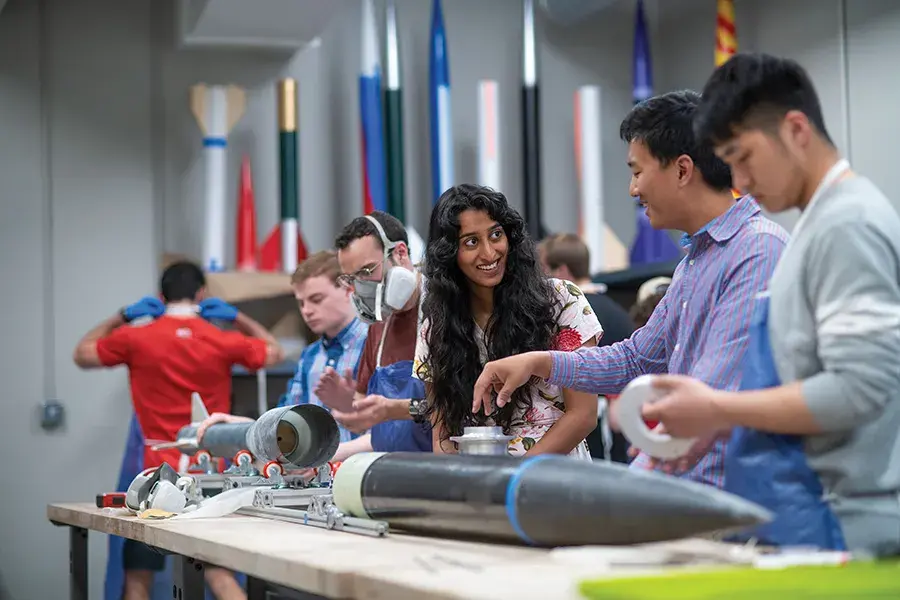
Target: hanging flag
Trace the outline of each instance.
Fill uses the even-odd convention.
[[[676,243],[671,239],[666,231],[653,228],[643,208],[637,203],[636,210],[637,227],[635,238],[630,251],[630,261],[632,266],[676,260],[682,256],[682,252]],[[633,60],[633,99],[636,104],[653,96],[652,69],[647,31],[643,7],[643,2],[639,0],[637,6],[634,41]]]
[[[733,0],[717,0],[717,7],[716,28],[715,45],[715,66],[717,67],[723,64],[732,56],[737,52],[737,40]]]
[[[407,229],[410,257],[414,265],[420,262],[424,256],[425,244],[418,232],[406,220],[405,201],[402,89],[396,16],[396,8],[393,0],[389,0],[386,6],[385,29],[386,56],[385,75],[386,83],[384,96],[387,161],[387,212],[403,222]]]

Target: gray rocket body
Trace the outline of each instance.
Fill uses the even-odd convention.
[[[524,459],[508,456],[436,455],[421,453],[368,453],[355,455],[343,462],[333,479],[334,504],[345,514],[386,521],[394,528],[420,533],[549,547],[583,545],[624,545],[672,540],[716,532],[737,530],[767,522],[772,516],[760,506],[709,486],[649,472],[636,472],[618,464],[582,461],[567,457],[547,455]]]
[[[208,428],[196,448],[182,448],[183,453],[192,454],[204,449],[213,456],[231,458],[241,450],[247,450],[259,461],[274,461],[300,468],[312,468],[327,463],[334,455],[340,442],[340,432],[336,422],[328,410],[318,406],[306,404],[269,410],[254,422],[214,424]],[[188,425],[178,432],[178,440],[196,439],[197,425]]]

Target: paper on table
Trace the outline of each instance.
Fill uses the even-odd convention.
[[[173,520],[179,519],[215,518],[229,515],[245,507],[252,506],[255,494],[260,487],[248,487],[228,490],[204,500],[193,510],[172,517]]]
[[[550,555],[554,562],[563,562],[574,565],[593,565],[600,569],[608,569],[626,567],[646,567],[700,564],[752,564],[759,557],[759,551],[753,547],[731,544],[696,538],[630,546],[592,546],[559,548],[551,550]]]
[[[662,393],[653,388],[653,375],[642,375],[629,383],[615,402],[613,408],[617,413],[618,423],[622,433],[632,445],[652,457],[665,460],[675,459],[685,455],[694,443],[696,438],[674,438],[670,435],[649,429],[642,416],[642,408],[645,403],[658,401],[662,397]]]

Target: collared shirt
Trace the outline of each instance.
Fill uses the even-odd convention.
[[[280,399],[279,406],[285,406],[299,404],[313,404],[327,408],[314,393],[315,386],[326,367],[333,367],[342,377],[346,369],[352,369],[355,378],[357,373],[360,359],[367,337],[368,325],[356,318],[332,339],[323,337],[306,347],[300,356],[294,377],[288,382],[287,393]],[[341,442],[352,440],[359,436],[340,426]]]
[[[630,339],[611,346],[587,348],[570,353],[552,353],[551,381],[565,387],[604,394],[618,394],[633,379],[641,375],[666,373],[690,375],[717,389],[734,390],[740,385],[742,361],[746,350],[754,297],[765,289],[789,237],[783,228],[763,216],[757,202],[749,196],[737,201],[727,212],[713,220],[702,230],[684,239],[686,255],[675,269],[672,283],[645,326],[634,333]],[[726,442],[717,442],[713,449],[690,471],[679,476],[721,487],[724,483],[723,460]],[[632,463],[632,468],[647,468],[650,458],[641,453]]]

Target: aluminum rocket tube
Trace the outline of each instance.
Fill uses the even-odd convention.
[[[337,424],[329,411],[319,406],[306,404],[272,409],[263,414],[257,421],[245,423],[217,424],[210,426],[204,434],[197,450],[206,450],[214,457],[232,457],[241,450],[248,450],[258,461],[274,461],[300,468],[312,468],[327,463],[334,455],[340,442],[340,434]],[[178,432],[178,440],[196,438],[196,425],[188,425]]]
[[[506,456],[440,455],[413,453],[365,453],[352,456],[342,463],[333,480],[333,501],[342,512],[351,516],[388,521],[392,527],[413,532],[547,547],[585,545],[624,545],[673,540],[717,531],[736,530],[769,521],[772,515],[757,505],[712,487],[651,472],[633,471],[619,464],[581,461],[567,457],[547,455],[526,459]]]

